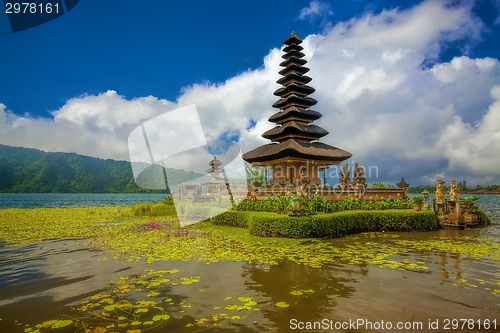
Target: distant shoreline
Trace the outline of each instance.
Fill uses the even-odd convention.
[[[474,195],[489,194],[493,194],[497,195],[500,194],[500,191],[492,191],[482,190],[479,190],[475,191],[459,191],[458,194],[469,194]]]
[[[165,193],[158,194],[138,193],[0,193],[0,208],[38,208],[61,207],[78,207],[101,206],[126,206],[133,205],[137,203],[152,202],[159,202],[169,195]]]

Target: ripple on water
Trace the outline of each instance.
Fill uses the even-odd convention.
[[[120,261],[104,264],[96,259],[103,256],[97,250],[90,249],[72,240],[58,240],[35,245],[8,247],[0,247],[0,306],[15,303],[22,299],[42,297],[49,297],[54,301],[62,301],[83,295],[103,288],[117,269],[126,270],[128,265]]]

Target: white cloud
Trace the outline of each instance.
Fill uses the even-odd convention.
[[[500,62],[494,58],[475,59],[465,56],[458,57],[446,63],[438,63],[426,69],[420,65],[429,58],[435,59],[444,44],[458,40],[475,40],[483,26],[471,13],[468,7],[452,6],[440,1],[428,1],[406,10],[386,10],[377,15],[369,14],[336,25],[323,35],[309,35],[303,42],[315,92],[312,96],[320,102],[314,107],[324,115],[317,123],[331,132],[323,141],[345,149],[354,154],[353,160],[378,167],[381,180],[394,180],[401,177],[421,181],[438,174],[461,177],[471,183],[484,180],[500,182],[500,87]],[[266,121],[276,110],[270,106],[277,98],[272,93],[276,90],[281,52],[274,48],[265,59],[263,68],[246,72],[218,84],[195,84],[185,88],[175,103],[152,96],[128,99],[114,91],[74,98],[53,113],[54,119],[36,119],[14,115],[0,104],[0,143],[33,147],[54,151],[71,151],[106,158],[128,159],[127,138],[132,129],[143,121],[178,107],[196,104],[208,142],[215,142],[226,133],[239,133],[240,147],[244,152],[268,141],[259,136],[274,125]],[[303,15],[313,15],[319,3],[312,1]]]
[[[84,96],[68,100],[62,108],[53,113],[55,121],[66,121],[81,125],[90,125],[101,130],[113,132],[114,130],[125,126],[137,124],[138,121],[152,117],[162,111],[171,109],[175,106],[174,103],[151,96],[144,97],[128,100],[122,96],[118,95],[116,91],[110,90],[96,96]]]
[[[333,14],[333,12],[330,5],[327,3],[315,0],[312,0],[307,7],[302,8],[300,12],[298,17],[300,20],[313,19],[318,17],[322,17],[329,16]]]
[[[455,116],[454,121],[445,128],[437,145],[450,162],[450,171],[466,173],[476,176],[489,175],[499,175],[500,157],[500,85],[496,85],[491,90],[491,95],[495,100],[490,106],[479,123],[474,126],[463,121],[461,117]]]
[[[467,7],[449,7],[443,2],[425,2],[409,10],[389,10],[376,15],[368,14],[363,17],[339,24],[332,28],[328,34],[309,36],[305,41],[306,52],[309,56],[310,76],[314,78],[311,84],[316,88],[315,98],[319,101],[317,108],[325,116],[318,122],[332,133],[323,140],[351,151],[355,159],[367,164],[378,164],[381,176],[387,179],[404,176],[418,178],[431,172],[464,173],[471,175],[473,170],[472,161],[460,159],[439,144],[447,128],[458,119],[473,128],[481,121],[493,100],[489,92],[491,87],[500,82],[500,66],[498,60],[490,58],[474,59],[464,56],[455,58],[450,63],[438,64],[427,70],[420,66],[426,59],[436,57],[442,45],[460,38],[476,38],[482,28],[482,23],[472,16]],[[474,175],[487,174],[500,181],[500,170],[484,169]],[[463,132],[465,142],[472,132]],[[456,168],[457,163],[465,167]],[[500,164],[500,156],[495,160]]]
[[[111,90],[104,93],[79,97],[68,100],[62,108],[53,112],[53,119],[41,118],[32,118],[15,115],[0,105],[0,135],[0,143],[8,145],[30,147],[50,151],[76,152],[82,154],[105,158],[128,160],[127,136],[142,121],[175,108],[174,103],[151,96],[129,100]]]

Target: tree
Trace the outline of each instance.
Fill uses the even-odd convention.
[[[385,184],[382,182],[377,182],[373,183],[372,187],[375,189],[383,189],[385,188]]]
[[[249,164],[245,164],[246,173],[247,173],[248,184],[257,187],[263,187],[264,185],[265,177],[267,172],[270,168],[269,167],[257,168]]]
[[[0,144],[0,192],[7,193],[18,193],[22,192],[31,193],[116,193],[122,192],[137,193],[164,193],[169,190],[150,190],[141,188],[136,184],[130,163],[125,161],[107,160],[70,153],[50,153],[28,148],[11,147]],[[174,184],[179,182],[175,180],[187,180],[196,178],[200,176],[195,173],[169,169]]]
[[[466,181],[464,180],[463,180],[457,184],[457,188],[462,191],[467,191]]]

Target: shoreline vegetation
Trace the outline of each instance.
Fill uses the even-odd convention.
[[[14,147],[0,144],[0,189],[0,193],[163,193],[168,192],[168,188],[161,190],[149,190],[138,187],[134,178],[130,162],[107,159],[103,159],[72,153],[63,153],[47,152],[32,148]],[[500,194],[500,185],[477,185],[473,187],[468,186],[466,181],[462,180],[456,184],[461,194]],[[170,176],[175,175],[173,181],[177,183],[181,180],[189,180],[201,176],[193,172],[181,170],[170,170]],[[421,193],[425,190],[434,194],[435,190],[435,185],[409,186],[406,193]],[[371,185],[376,189],[395,188],[393,184],[385,184],[381,182],[375,182]],[[449,190],[445,183],[444,189]]]
[[[348,263],[352,261],[370,264],[375,259],[377,264],[398,269],[408,268],[408,262],[396,263],[388,258],[397,252],[395,248],[384,255],[377,254],[377,242],[362,244],[356,249],[336,248],[319,239],[268,238],[253,235],[245,228],[214,224],[208,221],[201,222],[185,227],[181,227],[175,215],[135,215],[130,207],[85,207],[83,208],[34,208],[30,209],[14,208],[0,209],[0,239],[4,246],[16,246],[29,245],[63,239],[71,239],[78,243],[82,242],[110,254],[114,255],[114,259],[151,263],[164,260],[194,260],[211,263],[225,260],[273,265],[286,260],[318,268],[325,264],[334,263],[340,257]],[[167,206],[166,210],[175,211],[173,205],[161,204]],[[380,237],[391,237],[389,233],[385,234],[378,233]],[[368,247],[373,253],[364,253]],[[321,255],[317,250],[322,249]]]
[[[458,237],[451,242],[435,233],[423,239],[404,236],[411,233],[379,232],[364,232],[364,228],[353,230],[345,229],[346,234],[355,231],[362,233],[348,235],[349,242],[341,242],[328,239],[307,238],[319,228],[333,230],[326,220],[335,216],[350,222],[370,216],[397,223],[394,227],[381,228],[377,226],[376,230],[406,230],[398,220],[401,216],[421,219],[424,223],[422,229],[435,229],[434,212],[416,212],[410,209],[395,209],[364,211],[355,210],[298,217],[268,212],[229,211],[209,221],[181,227],[172,200],[164,200],[159,203],[109,207],[49,208],[12,208],[0,209],[0,246],[17,248],[66,239],[71,241],[68,246],[82,246],[100,251],[98,261],[119,260],[135,265],[149,267],[139,274],[111,276],[109,285],[96,293],[89,294],[55,318],[35,323],[16,318],[12,332],[38,333],[57,332],[62,328],[85,332],[140,332],[162,327],[166,321],[181,320],[186,329],[200,330],[244,321],[247,313],[258,311],[280,311],[295,304],[279,299],[254,299],[247,295],[225,297],[220,306],[214,307],[214,314],[205,318],[190,309],[189,300],[177,301],[162,294],[164,288],[177,288],[198,283],[203,277],[190,275],[176,269],[158,270],[156,263],[177,262],[193,261],[209,264],[233,262],[273,266],[287,262],[315,269],[345,265],[402,271],[428,273],[430,264],[420,256],[408,256],[408,253],[437,254],[447,252],[460,255],[463,259],[500,261],[500,245],[496,239],[485,237]],[[480,290],[493,295],[500,294],[498,283],[481,280]],[[291,297],[314,293],[312,288],[290,290]],[[472,288],[473,284],[466,279],[453,286]],[[284,229],[272,229],[273,222],[284,222]],[[266,237],[259,236],[281,236],[285,234],[296,238]],[[303,225],[315,226],[311,229],[303,229]],[[255,233],[250,229],[253,223]],[[180,314],[174,309],[182,309]]]
[[[472,187],[467,187],[467,181],[463,180],[457,183],[457,190],[458,188],[457,194],[468,194],[472,195],[483,194],[500,194],[500,185],[493,185],[495,184],[485,186],[479,185]],[[423,191],[427,191],[431,193],[435,193],[436,189],[436,185],[421,185],[414,187],[410,186],[407,190],[407,193],[419,194],[423,192]],[[443,191],[449,191],[450,187],[443,182]]]
[[[317,197],[304,201],[305,216],[286,216],[289,197],[273,197],[263,200],[244,199],[235,209],[226,210],[220,214],[220,208],[194,204],[184,208],[182,213],[195,220],[200,216],[212,216],[209,220],[193,224],[185,228],[180,225],[172,198],[168,197],[157,203],[139,203],[132,206],[104,206],[49,208],[0,208],[0,243],[17,245],[42,242],[47,240],[65,238],[93,238],[131,229],[162,229],[160,226],[170,229],[203,230],[226,228],[230,231],[234,227],[244,229],[250,236],[294,239],[315,238],[330,239],[363,232],[410,231],[428,231],[440,229],[437,216],[432,210],[424,211],[414,211],[411,199],[380,198],[365,200],[350,198],[332,201]],[[475,208],[480,218],[479,225],[486,226],[490,224],[489,218],[482,210]],[[153,220],[153,225],[146,225]],[[160,224],[154,221],[159,218]]]
[[[270,237],[278,239],[290,238],[301,239],[316,238],[329,239],[349,235],[355,233],[397,231],[422,231],[439,229],[437,217],[433,211],[413,211],[410,204],[403,207],[400,203],[401,199],[384,199],[379,202],[350,199],[339,200],[337,209],[330,207],[330,211],[324,211],[315,203],[316,212],[310,215],[298,216],[290,216],[283,214],[283,204],[267,205],[266,201],[278,200],[282,202],[284,198],[275,198],[259,201],[262,206],[259,210],[247,198],[240,204],[241,210],[228,210],[219,215],[215,210],[211,219],[183,227],[179,223],[175,207],[171,197],[156,203],[141,203],[130,206],[106,206],[50,208],[0,208],[0,242],[7,246],[16,245],[31,244],[64,238],[73,239],[82,239],[104,237],[126,231],[139,232],[155,230],[180,230],[205,233],[215,231],[227,230],[231,234],[246,234],[255,238]],[[200,209],[210,209],[221,210],[219,208],[194,205],[184,213],[191,214],[195,219]],[[490,220],[482,210],[476,209],[481,212],[483,226],[490,225]]]
[[[55,152],[47,152],[31,148],[13,147],[0,144],[0,193],[165,193],[170,191],[163,178],[147,180],[134,178],[132,167],[143,168],[141,163],[132,164],[127,161],[121,161],[109,159],[104,159],[71,153]],[[196,173],[179,170],[169,169],[169,176],[173,182],[187,181],[200,176]],[[138,186],[138,182],[152,182],[165,185],[163,189],[159,190],[146,189]]]
[[[151,262],[159,260],[199,260],[209,262],[217,262],[223,260],[257,262],[268,264],[275,264],[281,260],[293,260],[316,268],[333,260],[313,253],[311,244],[321,247],[327,243],[320,239],[298,237],[294,238],[275,237],[271,238],[253,235],[236,217],[245,215],[254,219],[261,228],[264,223],[267,212],[239,212],[229,211],[210,221],[201,222],[185,227],[180,227],[173,204],[164,201],[161,203],[139,205],[154,207],[146,211],[138,212],[136,206],[130,207],[28,208],[12,208],[0,209],[0,240],[3,246],[17,246],[41,243],[61,239],[81,240],[106,252],[114,253],[119,258],[133,261],[140,260]],[[374,211],[375,216],[384,213],[395,216],[399,213],[409,216],[419,216],[426,220],[434,213],[428,212],[421,212],[389,210],[386,212]],[[469,252],[473,257],[488,255],[500,260],[499,253],[481,245],[482,250]],[[361,211],[351,211],[317,216],[351,216],[357,216]],[[371,260],[369,254],[362,254],[367,244],[360,244],[357,254],[366,259],[368,264]],[[436,226],[433,222],[419,230],[435,230]],[[281,236],[279,231],[271,235],[266,232],[260,231],[263,236]],[[287,216],[271,213],[275,218],[287,220]],[[374,232],[380,237],[393,237],[388,233]],[[281,249],[270,256],[270,250]],[[289,220],[297,220],[300,226],[300,219],[290,217]],[[334,253],[340,254],[343,249],[336,249]],[[198,250],[200,246],[205,247],[203,253]],[[474,248],[474,244],[467,242],[468,247]],[[358,229],[364,235],[366,230]],[[397,230],[410,230],[405,227]],[[454,245],[449,248],[457,250]]]

